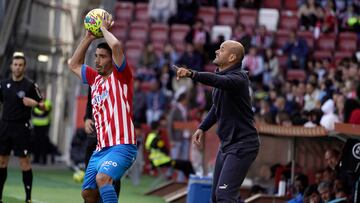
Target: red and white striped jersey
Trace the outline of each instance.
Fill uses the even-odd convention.
[[[122,144],[136,144],[136,138],[132,116],[133,81],[132,72],[125,59],[123,63],[120,67],[114,65],[114,69],[109,77],[105,79],[89,66],[83,64],[81,72],[83,82],[90,85],[92,98],[92,108],[98,142],[96,151],[106,147]]]

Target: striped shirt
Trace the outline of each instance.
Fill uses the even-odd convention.
[[[92,68],[86,65],[82,65],[81,73],[83,82],[91,86],[92,104],[92,109],[95,122],[95,127],[97,134],[97,150],[107,147],[122,144],[136,144],[136,139],[132,117],[133,80],[132,72],[125,59],[123,63],[120,67],[114,64],[114,69],[109,77],[105,79]]]

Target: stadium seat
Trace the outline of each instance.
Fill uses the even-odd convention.
[[[339,52],[335,52],[334,56],[335,62],[335,64],[337,64],[343,59],[347,58],[351,58],[353,54],[353,52],[346,51],[343,51]]]
[[[131,21],[133,17],[134,4],[130,2],[117,2],[115,8],[115,18],[118,20],[122,20]]]
[[[285,69],[287,68],[287,64],[288,56],[286,55],[279,55],[277,56],[279,63],[279,65],[281,69]]]
[[[282,29],[294,30],[298,29],[299,23],[298,17],[297,16],[295,12],[289,11],[282,11],[281,14],[280,23],[279,28]]]
[[[283,30],[279,29],[275,34],[276,34],[275,39],[275,44],[277,48],[281,48],[285,45],[289,38],[289,33],[291,33],[287,30]]]
[[[190,26],[183,24],[173,24],[170,29],[171,29],[170,38],[172,43],[179,42],[184,43],[184,39],[186,35],[190,30]]]
[[[218,22],[218,24],[223,25],[228,25],[232,27],[236,25],[237,13],[237,11],[233,8],[220,8],[218,12],[218,18],[217,16]]]
[[[300,37],[301,37],[306,40],[307,44],[307,46],[311,49],[315,48],[314,47],[314,42],[313,33],[309,31],[301,31],[297,33],[299,38]]]
[[[137,3],[135,6],[135,20],[138,21],[149,21],[150,19],[148,13],[148,3]]]
[[[132,22],[130,25],[129,38],[133,40],[138,40],[143,42],[147,41],[148,35],[149,27],[147,22],[139,22],[135,21],[137,22]]]
[[[262,8],[259,12],[259,25],[265,25],[268,31],[276,31],[277,29],[279,18],[279,11],[275,9],[267,9]]]
[[[150,34],[150,40],[153,42],[159,42],[164,43],[168,41],[168,29],[169,31],[168,25],[160,23],[153,23],[152,25],[151,23]]]
[[[322,34],[317,41],[317,45],[316,43],[317,49],[322,50],[334,51],[335,50],[336,40],[336,35],[334,34]]]
[[[306,74],[304,70],[297,70],[289,69],[288,71],[287,69],[286,80],[290,81],[293,80],[305,81],[306,77]]]
[[[216,10],[214,7],[200,7],[198,13],[197,18],[199,18],[203,20],[204,22],[204,24],[209,25],[211,26],[215,24]]]
[[[347,51],[354,52],[357,50],[357,40],[349,39],[339,39],[338,46],[339,50],[343,51]]]
[[[356,33],[352,32],[340,32],[339,35],[339,39],[346,39],[357,40],[358,38]]]
[[[263,7],[266,8],[273,8],[278,9],[280,10],[282,6],[282,0],[263,0]]]
[[[284,0],[284,8],[288,10],[296,11],[298,8],[297,4],[297,0]]]
[[[127,39],[128,23],[126,21],[122,21],[116,20],[118,21],[115,21],[114,25],[111,29],[111,31],[119,40],[123,41]]]
[[[331,59],[333,56],[331,51],[327,51],[317,50],[315,52],[314,50],[313,58],[316,60],[318,60]]]
[[[160,42],[153,42],[152,44],[154,49],[154,53],[155,52],[157,56],[159,56],[163,53],[164,47],[164,43]]]
[[[138,60],[140,57],[141,56],[144,44],[144,43],[137,40],[128,40],[125,44],[125,52],[126,57],[130,64],[135,65],[136,65]]]
[[[238,22],[242,24],[246,27],[255,27],[257,23],[257,19],[258,11],[254,9],[250,9],[240,8],[238,14]]]

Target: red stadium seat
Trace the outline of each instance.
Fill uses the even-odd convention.
[[[353,54],[353,52],[347,52],[344,51],[340,52],[335,52],[334,56],[335,60],[335,64],[337,64],[343,59],[347,58],[351,58]]]
[[[129,2],[117,2],[115,8],[115,18],[118,20],[122,20],[131,21],[133,17],[134,4]]]
[[[153,42],[159,42],[164,43],[168,41],[168,29],[169,31],[168,25],[160,23],[153,23],[152,25],[151,23],[150,36],[150,40]]]
[[[284,5],[285,9],[290,10],[296,11],[298,8],[297,4],[297,0],[284,0]]]
[[[324,34],[320,36],[317,42],[317,49],[322,50],[333,51],[335,50],[336,40],[336,35],[334,34]]]
[[[255,27],[257,23],[257,16],[258,14],[257,10],[253,9],[249,9],[241,8],[239,9],[238,22],[242,24],[246,27]]]
[[[228,25],[232,27],[235,25],[236,25],[237,13],[237,11],[235,9],[231,8],[220,8],[218,12],[218,24],[223,25]]]
[[[314,42],[313,33],[309,31],[302,31],[297,33],[299,38],[300,37],[301,37],[306,40],[307,44],[307,46],[311,49],[315,48],[314,47]]]
[[[118,39],[122,41],[126,40],[127,37],[128,25],[126,21],[115,21],[114,25],[111,29],[111,31]]]
[[[285,45],[289,38],[289,31],[287,30],[283,30],[279,29],[276,33],[276,39],[275,44],[277,48],[281,48]]]
[[[342,38],[344,39],[339,39],[338,48],[342,51],[346,51],[355,52],[357,49],[357,40],[350,39],[346,39]]]
[[[216,10],[214,7],[200,7],[198,13],[197,18],[199,18],[203,20],[204,22],[204,24],[209,25],[211,26],[215,24]]]
[[[150,20],[148,12],[148,3],[137,3],[135,6],[135,20],[140,21],[148,21]]]
[[[132,22],[130,25],[129,38],[134,40],[138,40],[143,42],[147,41],[148,35],[149,27],[147,22]]]
[[[164,47],[164,43],[160,42],[153,42],[152,44],[154,49],[154,53],[155,52],[157,56],[159,56],[163,53]]]
[[[171,42],[175,43],[176,42],[184,43],[184,39],[186,35],[190,30],[190,26],[182,24],[173,24],[171,27],[171,37],[170,35]]]
[[[323,51],[319,50],[321,51],[315,51],[313,55],[313,57],[316,61],[317,60],[332,59],[333,56],[331,51]]]
[[[299,20],[296,14],[296,13],[289,11],[283,11],[285,12],[281,12],[281,15],[279,28],[281,29],[294,30],[298,29]]]
[[[137,40],[130,40],[125,43],[125,54],[127,59],[131,64],[136,65],[136,63],[140,57],[141,56],[144,44],[144,43],[141,42]]]
[[[339,39],[346,39],[357,40],[358,38],[356,33],[352,32],[343,32],[339,33]]]
[[[289,69],[291,70],[287,70],[286,79],[287,80],[289,81],[294,80],[304,81],[306,78],[306,74],[304,70],[295,70]]]
[[[264,0],[263,3],[263,7],[266,8],[270,8],[281,9],[282,5],[282,4],[281,0]]]
[[[279,63],[279,65],[281,69],[285,69],[287,68],[287,64],[288,56],[286,55],[279,55],[277,56]]]

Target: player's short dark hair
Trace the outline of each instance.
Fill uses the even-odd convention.
[[[24,65],[26,65],[26,58],[24,56],[20,55],[16,55],[12,57],[12,63],[14,60],[21,59],[24,61]]]
[[[108,44],[104,42],[100,43],[97,45],[97,48],[102,49],[106,49],[110,54],[111,55],[112,54],[112,50]]]

